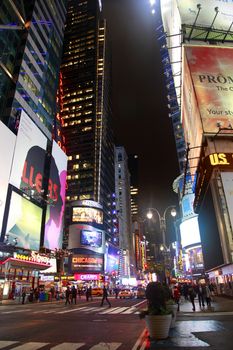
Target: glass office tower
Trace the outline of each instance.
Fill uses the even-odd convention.
[[[63,59],[61,68],[62,80],[62,129],[65,139],[65,145],[68,158],[68,170],[67,185],[66,226],[67,230],[71,220],[72,208],[76,201],[91,200],[102,205],[104,214],[104,228],[108,235],[108,240],[112,240],[113,234],[112,216],[116,214],[114,200],[114,155],[112,121],[111,100],[111,62],[110,53],[106,37],[106,22],[101,17],[101,2],[97,0],[79,1],[69,0],[68,4],[64,43]]]

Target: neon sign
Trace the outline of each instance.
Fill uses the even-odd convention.
[[[14,259],[21,261],[29,261],[27,262],[42,264],[50,266],[50,260],[47,256],[41,255],[37,253],[34,250],[33,252],[32,250],[31,255],[26,255],[15,253],[14,254]]]

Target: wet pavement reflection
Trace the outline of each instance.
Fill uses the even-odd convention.
[[[156,341],[156,344],[162,347],[167,347],[165,348],[172,347],[207,347],[210,345],[203,341],[198,338],[193,333],[197,332],[220,331],[224,329],[221,322],[213,320],[195,320],[191,321],[176,321],[176,327],[170,330],[169,339]]]

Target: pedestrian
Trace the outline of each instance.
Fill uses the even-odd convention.
[[[108,299],[108,292],[106,287],[104,285],[103,290],[103,294],[101,304],[100,306],[103,306],[104,300],[106,300],[110,308],[111,306],[111,304]]]
[[[211,308],[211,293],[210,289],[208,285],[205,286],[206,290],[205,292],[206,294],[206,299],[207,307],[210,308]]]
[[[177,305],[178,306],[177,311],[180,311],[180,300],[181,294],[178,287],[176,286],[174,286],[173,291],[173,296],[175,301]]]
[[[118,297],[119,292],[119,288],[116,286],[114,290],[115,295],[115,299],[119,298]]]
[[[22,304],[26,303],[25,302],[26,295],[26,291],[24,287],[22,289]]]
[[[192,310],[195,311],[195,302],[194,302],[196,295],[194,287],[191,285],[190,285],[188,289],[188,293],[189,299],[192,304],[193,307]]]
[[[82,294],[82,290],[80,286],[78,289],[79,300],[80,299],[81,299]]]
[[[73,285],[71,289],[71,302],[73,305],[73,301],[76,305],[77,295],[77,290],[74,285]]]
[[[69,286],[68,286],[66,290],[65,296],[66,298],[65,305],[67,305],[67,303],[70,304],[70,298],[71,292]]]
[[[89,297],[91,300],[92,301],[93,300],[92,291],[92,286],[89,286],[88,289],[89,293]]]
[[[198,296],[198,300],[200,308],[203,307],[203,308],[205,307],[206,293],[206,286],[203,284],[199,284],[196,289],[197,294]]]

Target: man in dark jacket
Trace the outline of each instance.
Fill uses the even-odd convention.
[[[110,308],[111,306],[111,304],[108,299],[108,292],[106,287],[104,285],[103,291],[103,295],[101,303],[100,307],[101,306],[103,306],[104,300],[106,300]]]

